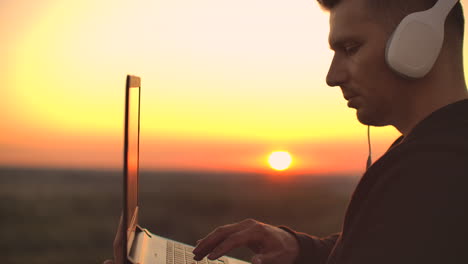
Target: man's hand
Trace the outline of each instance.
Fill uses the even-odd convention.
[[[299,246],[295,237],[291,234],[277,227],[265,224],[251,219],[247,219],[239,223],[232,224],[219,227],[203,239],[198,241],[197,246],[193,252],[197,261],[203,258],[207,255],[210,260],[216,259],[227,253],[234,248],[247,247],[253,251],[255,255],[252,259],[252,264],[293,264],[299,253]]]
[[[120,218],[119,224],[114,241],[113,245],[114,255],[114,260],[106,260],[102,263],[104,264],[122,264],[125,262],[122,258],[123,245],[122,236],[123,231],[122,220],[122,215]]]

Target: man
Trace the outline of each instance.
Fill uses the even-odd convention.
[[[242,222],[220,227],[198,242],[194,252],[196,261],[206,256],[211,259],[218,258],[234,248],[246,246],[256,253],[252,260],[254,264],[357,263],[361,264],[420,263],[468,263],[468,203],[468,95],[464,78],[462,50],[463,44],[464,18],[459,2],[446,19],[444,44],[436,63],[428,74],[420,79],[407,79],[392,71],[385,61],[385,51],[388,39],[402,18],[411,13],[428,9],[435,4],[436,0],[318,0],[322,7],[330,12],[330,28],[329,41],[331,49],[335,52],[327,78],[327,85],[340,87],[349,107],[356,109],[360,123],[375,126],[393,125],[403,134],[390,148],[385,155],[373,164],[363,176],[353,195],[345,217],[342,232],[322,239],[293,231],[286,227],[275,227],[250,219]]]

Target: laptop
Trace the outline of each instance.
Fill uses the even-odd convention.
[[[140,77],[127,75],[125,93],[125,116],[124,139],[123,206],[123,217],[122,221],[123,227],[122,241],[124,246],[122,252],[125,263],[140,264],[250,264],[247,262],[228,257],[222,257],[213,261],[206,258],[200,261],[193,260],[194,255],[192,253],[194,247],[153,234],[146,229],[138,225],[138,217],[140,210],[138,199],[139,163],[139,148],[141,81]]]

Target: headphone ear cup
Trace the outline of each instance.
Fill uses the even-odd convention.
[[[414,13],[409,15],[403,19],[394,32],[387,43],[386,52],[386,61],[390,68],[397,73],[406,77],[413,78],[422,78],[430,71],[438,57],[444,41],[444,31],[445,17],[435,16],[430,9],[426,11]]]

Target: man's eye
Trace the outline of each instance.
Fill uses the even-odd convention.
[[[345,53],[349,56],[352,55],[353,55],[358,51],[359,47],[359,45],[349,45],[351,46],[346,46],[343,48]]]

